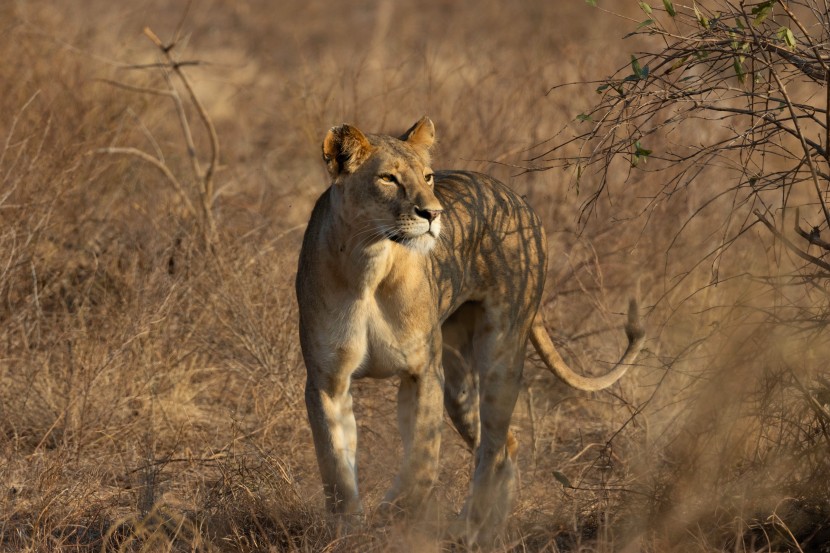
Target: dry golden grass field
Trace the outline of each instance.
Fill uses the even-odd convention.
[[[577,188],[572,169],[523,170],[547,165],[533,155],[581,131],[579,116],[599,101],[596,84],[550,89],[563,83],[597,81],[630,63],[630,54],[648,46],[647,38],[623,39],[644,17],[636,2],[526,0],[321,1],[195,0],[186,14],[184,1],[4,0],[0,3],[0,551],[443,551],[454,546],[441,540],[441,526],[457,514],[469,489],[472,456],[448,423],[443,434],[441,474],[434,495],[437,528],[377,520],[372,512],[393,478],[401,453],[396,427],[395,381],[355,383],[360,484],[368,512],[365,524],[345,529],[326,516],[303,397],[305,373],[299,346],[294,281],[300,242],[313,202],[328,185],[319,143],[330,126],[348,121],[370,132],[400,133],[425,113],[435,122],[438,138],[434,166],[492,173],[528,198],[547,226],[550,266],[542,314],[562,354],[584,373],[602,374],[625,347],[624,314],[629,296],[640,295],[648,338],[645,352],[622,381],[603,393],[578,393],[557,382],[530,350],[513,426],[520,443],[518,499],[498,551],[731,551],[830,551],[830,401],[827,274],[817,274],[808,284],[770,286],[801,266],[759,225],[748,225],[736,194],[709,201],[726,183],[716,164],[662,202],[662,173],[619,165],[622,177],[609,184],[585,219],[579,215],[597,182],[586,174]],[[721,132],[715,119],[670,140],[696,142]],[[168,52],[190,84],[198,106],[148,33],[176,46]],[[206,114],[215,128],[217,151],[202,117]],[[723,238],[746,226],[737,243]]]

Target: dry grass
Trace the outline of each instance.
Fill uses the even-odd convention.
[[[326,182],[318,144],[327,127],[345,120],[375,131],[400,131],[426,112],[436,122],[440,139],[436,166],[490,171],[527,195],[547,224],[552,258],[544,315],[568,358],[589,370],[620,352],[623,305],[638,282],[649,313],[649,355],[612,391],[589,396],[568,391],[530,361],[514,424],[522,446],[520,498],[501,549],[538,551],[826,551],[830,510],[826,317],[816,320],[812,333],[769,322],[775,303],[826,308],[825,286],[773,292],[740,275],[780,275],[792,265],[759,231],[717,262],[721,285],[710,286],[713,262],[698,263],[715,243],[710,233],[729,212],[728,202],[703,210],[678,237],[677,221],[700,207],[718,174],[651,212],[647,230],[636,216],[659,183],[647,175],[601,204],[585,228],[576,225],[582,198],[562,172],[517,174],[527,148],[552,136],[593,102],[591,87],[546,97],[554,84],[603,77],[625,62],[635,45],[617,40],[633,24],[575,3],[523,2],[333,3],[196,0],[185,21],[175,55],[204,64],[183,68],[215,122],[222,147],[212,211],[219,234],[212,248],[205,248],[199,222],[161,172],[134,157],[95,154],[103,148],[134,147],[163,158],[193,201],[200,199],[176,113],[169,99],[114,87],[105,80],[151,88],[167,87],[160,71],[124,68],[158,61],[157,50],[140,33],[146,25],[168,41],[180,21],[182,7],[155,0],[130,5],[93,0],[55,4],[40,0],[0,5],[0,414],[0,551],[333,551],[442,550],[434,529],[373,522],[346,530],[326,518],[302,398],[304,372],[297,337],[293,279],[303,224]],[[394,383],[360,382],[356,393],[362,486],[367,506],[375,505],[389,482],[400,451],[394,425]],[[436,498],[438,526],[460,507],[469,482],[470,456],[448,425]],[[202,164],[208,159],[209,140],[191,105],[186,112]]]

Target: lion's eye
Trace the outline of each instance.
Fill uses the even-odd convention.
[[[425,180],[428,185],[432,186],[434,182],[434,174],[430,173],[425,175]]]
[[[382,174],[378,177],[383,183],[393,185],[397,185],[399,182],[396,176],[392,174]]]

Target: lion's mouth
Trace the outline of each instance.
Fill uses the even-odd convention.
[[[392,231],[387,233],[386,237],[390,240],[396,243],[403,245],[409,238],[405,236],[396,231]]]

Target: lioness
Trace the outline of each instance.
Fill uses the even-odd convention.
[[[520,386],[528,336],[549,368],[567,383],[583,390],[600,390],[619,379],[641,350],[643,338],[633,301],[626,330],[630,344],[618,365],[605,376],[594,380],[574,374],[557,353],[543,325],[535,317],[543,293],[546,271],[546,237],[538,218],[524,200],[501,183],[485,175],[460,171],[434,172],[430,167],[430,150],[435,138],[433,123],[425,116],[400,137],[366,134],[349,124],[331,128],[323,142],[323,157],[333,184],[317,200],[304,237],[296,282],[300,314],[300,338],[307,371],[306,403],[328,508],[338,514],[361,513],[355,462],[357,439],[350,387],[353,378],[399,376],[398,422],[404,448],[401,470],[384,502],[412,512],[426,501],[438,471],[443,406],[476,457],[472,491],[461,516],[467,539],[476,540],[499,529],[509,513],[514,487],[515,440],[508,430]]]

